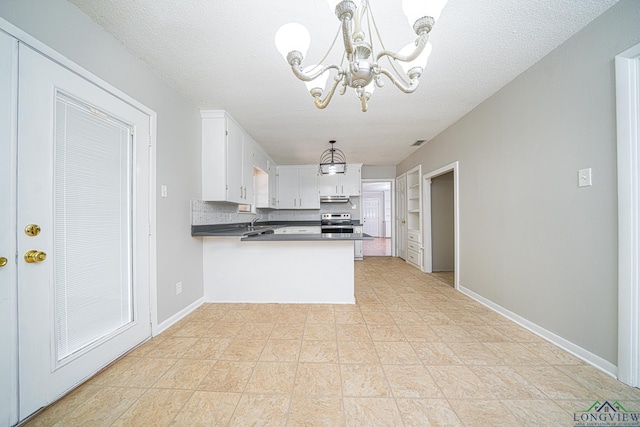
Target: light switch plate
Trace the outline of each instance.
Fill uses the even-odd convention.
[[[586,168],[588,169],[582,169],[578,171],[578,186],[581,187],[591,186],[592,184],[592,179],[591,168]]]
[[[166,185],[161,185],[161,197],[165,198],[168,197],[168,190]]]

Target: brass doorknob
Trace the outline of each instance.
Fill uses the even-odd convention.
[[[7,258],[3,257],[0,257],[0,268],[5,266],[8,262]]]
[[[37,263],[41,262],[45,260],[47,256],[46,253],[39,251],[35,250],[31,250],[27,252],[26,252],[24,256],[25,261],[28,263]]]

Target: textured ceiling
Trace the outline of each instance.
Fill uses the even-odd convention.
[[[450,0],[430,36],[433,51],[417,92],[409,95],[401,93],[387,80],[384,88],[377,88],[369,103],[369,112],[361,113],[359,101],[351,89],[341,97],[337,92],[327,109],[317,110],[303,83],[294,77],[288,65],[276,50],[273,40],[277,29],[284,23],[296,21],[306,26],[311,34],[311,46],[303,65],[308,65],[320,60],[330,45],[340,23],[323,0],[70,0],[200,109],[223,109],[228,111],[279,164],[315,163],[330,140],[335,139],[349,161],[371,165],[395,165],[416,150],[411,144],[419,139],[430,140],[612,6],[618,0]],[[369,0],[386,48],[397,50],[415,38],[401,10],[401,0]]]

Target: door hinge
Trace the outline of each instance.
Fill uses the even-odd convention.
[[[152,147],[152,136],[153,135],[149,134],[148,145],[148,147]]]
[[[152,234],[152,229],[150,221],[148,224],[148,235],[151,236]]]

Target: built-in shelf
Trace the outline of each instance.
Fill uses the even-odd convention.
[[[421,243],[422,239],[421,222],[422,224],[422,205],[421,182],[421,165],[419,165],[407,172],[406,176],[407,182],[407,225],[408,237],[407,262],[421,269],[423,256]]]

